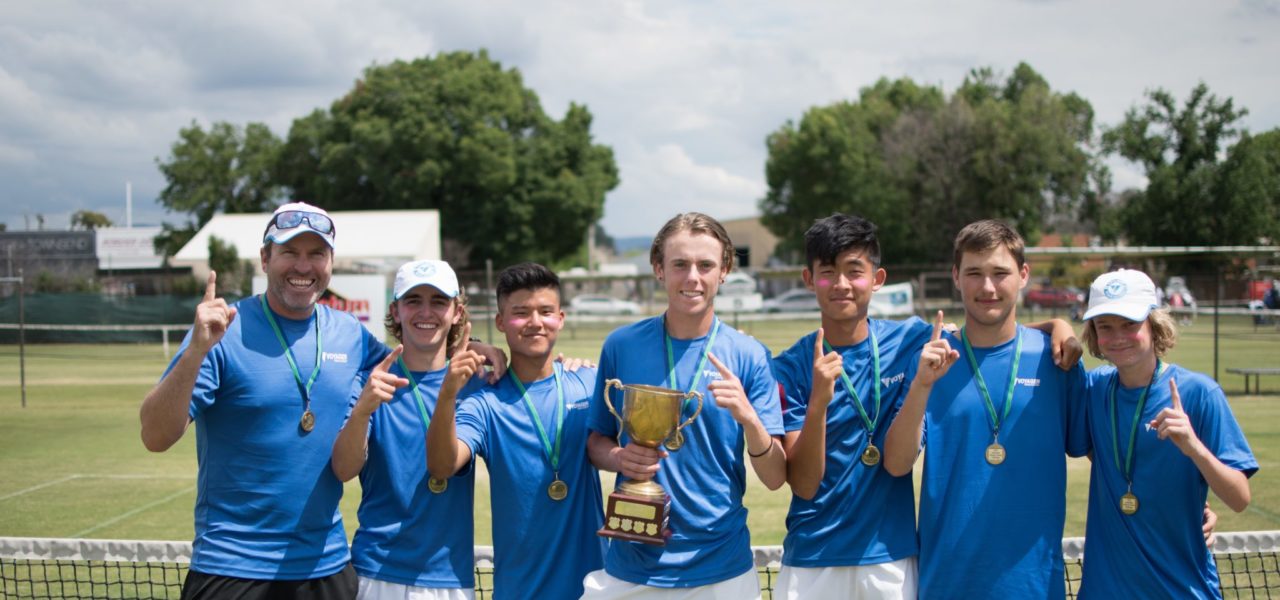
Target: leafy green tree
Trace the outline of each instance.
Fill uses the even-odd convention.
[[[220,296],[229,294],[241,296],[247,296],[251,293],[254,265],[251,260],[240,260],[235,246],[215,236],[210,236],[208,244],[209,268],[218,273],[218,292]]]
[[[519,260],[553,261],[579,251],[587,228],[602,215],[605,193],[618,185],[618,173],[610,147],[592,143],[590,111],[573,103],[559,122],[544,115],[535,92],[524,87],[518,70],[505,69],[483,51],[451,53],[369,67],[351,91],[330,106],[293,122],[279,164],[279,182],[292,188],[294,197],[311,200],[330,209],[400,209],[433,208],[441,211],[442,238],[466,252],[463,262],[478,263],[488,257],[501,264]]]
[[[1149,183],[1144,190],[1131,191],[1119,214],[1130,243],[1148,245],[1201,245],[1256,244],[1261,236],[1275,234],[1274,200],[1266,201],[1267,159],[1268,137],[1255,142],[1246,138],[1226,152],[1229,143],[1241,135],[1235,124],[1248,112],[1235,106],[1232,99],[1219,99],[1202,83],[1196,86],[1181,107],[1172,94],[1160,88],[1147,94],[1147,104],[1129,109],[1123,122],[1103,134],[1104,149],[1135,162],[1143,168]]]
[[[269,211],[283,195],[283,190],[275,178],[275,170],[283,143],[262,123],[251,123],[243,128],[224,122],[213,123],[207,130],[194,122],[179,132],[179,140],[172,145],[170,157],[163,161],[157,158],[157,165],[167,182],[157,201],[168,210],[189,215],[187,221],[178,225],[164,224],[163,232],[156,240],[156,248],[166,256],[176,253],[196,232],[216,214]]]
[[[1036,240],[1048,215],[1076,211],[1098,193],[1094,185],[1105,181],[1105,171],[1088,151],[1093,135],[1093,109],[1078,95],[1057,93],[1029,66],[1021,64],[1002,82],[988,69],[974,70],[950,98],[935,86],[920,86],[909,79],[883,80],[861,92],[858,100],[809,109],[799,124],[789,122],[769,136],[766,175],[769,188],[761,204],[764,224],[780,237],[784,248],[800,249],[804,232],[814,220],[838,211],[859,214],[878,224],[885,258],[895,264],[947,261],[953,235],[968,222],[981,218],[1009,219],[1030,240]]]
[[[113,226],[113,222],[104,214],[98,212],[87,210],[79,210],[71,215],[70,222],[72,229],[77,229],[94,230],[100,228]]]

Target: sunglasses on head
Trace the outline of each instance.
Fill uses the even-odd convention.
[[[293,210],[278,213],[274,215],[272,220],[268,225],[268,230],[272,224],[279,230],[286,230],[298,227],[305,221],[310,229],[320,234],[329,234],[334,232],[334,224],[328,216],[313,212]]]

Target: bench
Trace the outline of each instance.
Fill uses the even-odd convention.
[[[1249,394],[1250,387],[1249,382],[1250,375],[1254,377],[1255,393],[1260,393],[1260,375],[1280,375],[1280,368],[1226,368],[1227,373],[1242,374],[1245,379],[1245,395]]]

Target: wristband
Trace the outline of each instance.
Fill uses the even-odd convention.
[[[765,450],[758,454],[753,454],[748,451],[749,457],[754,458],[759,458],[764,456],[770,452],[777,441],[771,436],[769,445]]]

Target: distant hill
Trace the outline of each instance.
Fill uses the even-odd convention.
[[[647,252],[653,240],[653,236],[638,236],[634,237],[619,237],[614,239],[615,250],[620,255],[625,255],[631,252],[638,251],[642,251]]]

